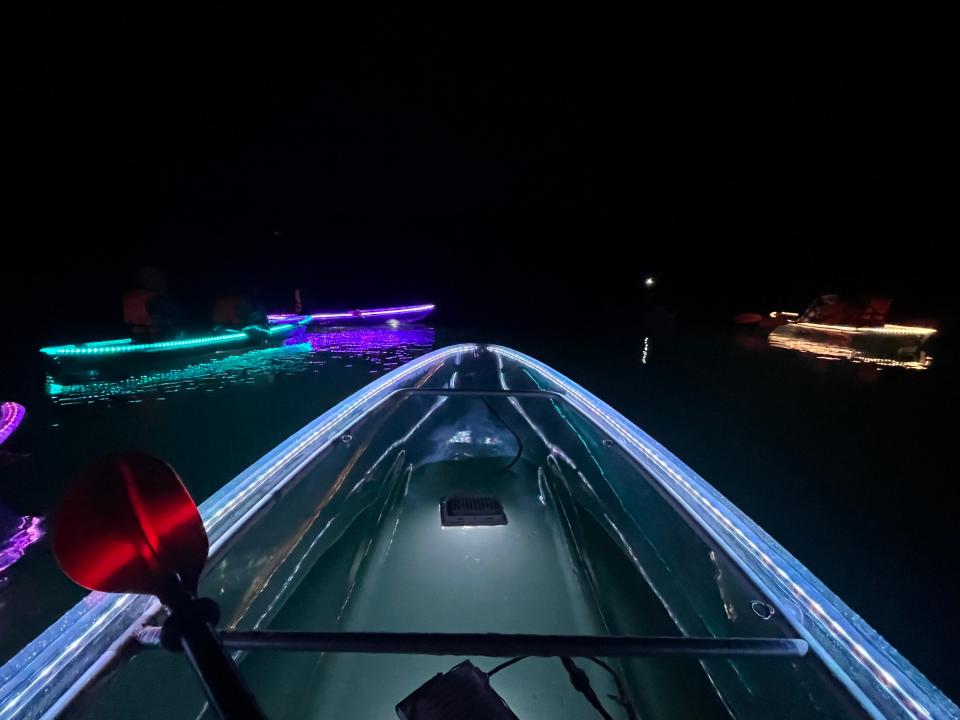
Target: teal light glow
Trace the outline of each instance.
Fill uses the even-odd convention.
[[[154,393],[167,393],[225,387],[223,386],[249,382],[256,378],[281,372],[298,372],[303,370],[303,363],[312,348],[308,340],[301,343],[251,351],[194,364],[172,370],[141,375],[117,381],[95,381],[71,384],[61,384],[48,375],[45,388],[47,394],[58,405],[69,405],[142,396]]]
[[[287,332],[292,330],[301,325],[300,324],[286,323],[269,327],[255,326],[249,326],[243,329],[246,332],[258,332],[270,335]]]
[[[247,332],[231,330],[221,334],[176,340],[147,343],[134,343],[129,339],[123,340],[103,341],[70,345],[45,347],[40,349],[41,353],[54,357],[97,356],[138,353],[147,353],[176,350],[192,347],[224,345],[249,340]]]
[[[89,347],[101,347],[112,346],[127,345],[133,342],[132,338],[122,338],[124,339],[108,340],[86,343],[85,345]]]

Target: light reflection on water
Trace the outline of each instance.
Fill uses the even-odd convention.
[[[42,524],[43,518],[32,516],[23,516],[18,518],[11,515],[8,522],[7,517],[9,512],[0,505],[0,583],[4,582],[5,578],[2,573],[20,559],[25,553],[28,547],[41,539],[44,535]]]
[[[785,326],[772,332],[768,340],[771,347],[789,350],[814,356],[818,359],[832,361],[845,360],[855,364],[873,365],[879,367],[893,367],[911,370],[927,370],[932,363],[932,359],[920,346],[921,342],[915,345],[905,345],[874,342],[867,342],[858,347],[849,336],[842,334],[822,334],[798,332],[791,326]]]
[[[294,337],[282,346],[245,352],[116,381],[101,380],[69,384],[61,383],[48,375],[46,383],[46,392],[55,405],[69,405],[117,400],[136,402],[143,396],[198,390],[213,392],[225,386],[256,382],[260,378],[281,374],[318,373],[328,360],[344,358],[361,359],[374,365],[373,373],[394,368],[431,349],[436,341],[433,328],[422,326],[395,327],[333,328],[322,332]]]
[[[306,335],[314,352],[329,353],[334,357],[361,358],[372,362],[386,369],[391,369],[407,362],[432,348],[435,343],[435,333],[433,327],[415,326],[382,327],[336,328]]]
[[[171,369],[128,378],[117,381],[105,381],[99,380],[70,384],[61,384],[51,377],[47,377],[46,392],[56,405],[65,405],[122,399],[130,400],[147,394],[158,394],[194,390],[214,390],[219,387],[253,381],[261,376],[283,372],[294,372],[301,368],[310,351],[310,345],[301,340],[300,344],[243,352]]]

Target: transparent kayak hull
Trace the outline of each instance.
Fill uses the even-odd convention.
[[[610,660],[640,718],[960,717],[957,708],[791,556],[706,482],[608,405],[535,359],[499,346],[459,345],[432,352],[388,374],[325,413],[229,483],[200,507],[213,545],[201,591],[221,604],[223,627],[239,629],[789,638],[806,639],[811,650],[804,658],[639,658]],[[38,717],[62,711],[72,717],[198,717],[207,711],[199,686],[180,656],[137,648],[136,631],[163,618],[151,598],[92,594],[0,670],[0,718]],[[238,655],[242,671],[271,718],[393,717],[395,705],[436,674],[445,672],[462,659],[447,657],[254,651]],[[530,658],[495,675],[490,683],[520,718],[596,717],[555,659]],[[507,522],[494,525],[443,526],[440,507],[443,497],[492,496],[501,502]],[[587,669],[599,697],[615,694],[614,682],[602,669]],[[483,670],[500,662],[490,658],[470,657]],[[611,715],[624,716],[611,702]]]

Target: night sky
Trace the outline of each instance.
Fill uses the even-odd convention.
[[[223,289],[256,292],[271,306],[289,301],[293,287],[302,286],[310,308],[335,308],[436,300],[446,322],[548,325],[556,319],[609,318],[661,304],[679,310],[683,319],[728,319],[734,311],[800,307],[820,292],[879,293],[895,297],[895,309],[948,323],[953,284],[947,249],[957,235],[958,117],[953,105],[956,17],[798,7],[787,10],[648,10],[632,15],[493,14],[462,18],[396,14],[364,18],[239,15],[227,4],[205,15],[161,16],[121,10],[97,14],[17,3],[3,21],[3,267],[23,332],[77,341],[76,329],[118,322],[120,293],[145,263],[165,268],[174,291],[198,306]],[[646,273],[660,279],[656,299],[641,288]]]

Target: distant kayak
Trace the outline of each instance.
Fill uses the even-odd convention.
[[[854,326],[794,321],[776,327],[769,335],[769,344],[774,347],[808,353],[824,359],[846,359],[854,362],[922,370],[928,368],[932,361],[924,346],[927,341],[936,334],[936,329],[932,328],[887,324],[880,326]]]
[[[109,366],[139,367],[143,363],[151,365],[158,359],[237,349],[255,345],[262,345],[283,341],[310,323],[307,319],[280,323],[265,326],[253,325],[238,329],[220,329],[207,333],[146,342],[128,338],[43,347],[39,351],[49,358],[56,369],[88,371]]]
[[[339,311],[327,311],[303,315],[287,313],[271,314],[267,316],[269,323],[276,324],[300,322],[308,318],[311,324],[341,325],[356,324],[378,324],[396,322],[410,323],[419,321],[431,314],[435,308],[435,304],[422,304],[418,305]]]
[[[888,323],[887,319],[893,301],[887,297],[848,301],[836,295],[824,295],[813,300],[803,312],[774,311],[766,315],[755,313],[740,313],[734,317],[734,322],[743,326],[752,326],[768,334],[768,342],[773,347],[805,353],[826,360],[848,360],[852,362],[920,370],[926,369],[933,363],[924,345],[938,333],[935,327]]]

